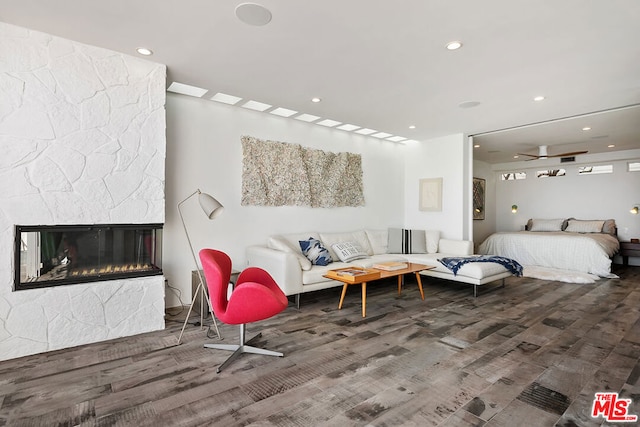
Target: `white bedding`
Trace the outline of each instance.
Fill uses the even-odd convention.
[[[616,237],[605,233],[538,232],[521,231],[523,232],[503,232],[495,233],[487,238],[479,247],[478,252],[482,254],[498,255],[514,259],[524,266],[528,265],[578,271],[597,275],[601,277],[612,277],[611,270],[611,257],[619,250],[619,242]]]

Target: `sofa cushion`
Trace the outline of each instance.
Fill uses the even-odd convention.
[[[407,260],[405,256],[396,254],[380,254],[369,257],[352,261],[350,264],[353,265],[364,268],[371,268],[374,264],[378,263],[387,262],[406,262]]]
[[[403,254],[420,253],[427,253],[426,234],[424,230],[415,230],[395,228],[389,228],[388,233],[388,247],[387,249],[389,253],[399,253]]]
[[[328,250],[323,246],[321,241],[311,237],[307,239],[299,241],[300,246],[303,254],[310,260],[313,265],[318,265],[325,266],[329,264],[333,261],[330,255]]]
[[[361,247],[358,243],[354,242],[344,242],[340,243],[335,243],[330,247],[342,262],[348,262],[359,259],[366,258],[368,255]]]
[[[388,244],[388,230],[385,229],[381,230],[371,230],[367,229],[365,232],[370,244],[372,251],[372,255],[384,254],[388,252],[387,250]]]
[[[440,231],[436,230],[426,230],[425,235],[426,233],[426,252],[431,254],[433,253],[437,253],[439,248]]]
[[[310,270],[312,266],[311,261],[303,255],[299,245],[298,240],[297,239],[295,248],[291,242],[291,241],[280,235],[273,235],[275,236],[270,236],[267,242],[267,246],[272,249],[279,250],[285,252],[294,254],[297,258],[303,271]]]
[[[368,239],[364,230],[357,230],[359,231],[335,233],[320,233],[320,239],[328,250],[333,260],[338,262],[339,258],[337,255],[331,248],[331,246],[337,243],[352,242],[358,243],[367,255],[372,255],[373,253]]]
[[[346,268],[352,266],[352,264],[345,263],[339,262],[334,262],[327,266],[323,266],[315,265],[308,271],[304,271],[302,274],[302,284],[305,285],[313,284],[325,281],[330,281],[333,280],[323,277],[329,270],[333,270],[342,268]],[[342,284],[336,281],[336,286],[340,285]]]

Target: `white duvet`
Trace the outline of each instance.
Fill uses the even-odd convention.
[[[602,233],[538,232],[523,232],[503,232],[495,233],[487,238],[477,249],[480,254],[498,255],[514,259],[524,266],[530,265],[577,271],[593,274],[603,277],[611,277],[611,257],[619,250],[619,243],[616,237]]]

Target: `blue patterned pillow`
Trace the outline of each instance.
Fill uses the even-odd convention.
[[[322,244],[319,240],[310,237],[309,239],[299,241],[300,246],[303,254],[310,260],[313,265],[318,265],[325,266],[332,262],[332,259],[329,252]]]

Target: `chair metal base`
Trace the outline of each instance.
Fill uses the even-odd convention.
[[[220,373],[222,369],[235,359],[242,353],[248,353],[266,355],[270,356],[283,357],[284,353],[277,352],[248,345],[250,343],[263,335],[260,333],[245,342],[245,324],[240,324],[240,341],[239,345],[227,344],[204,344],[204,348],[218,349],[234,352],[217,368],[216,372]]]

